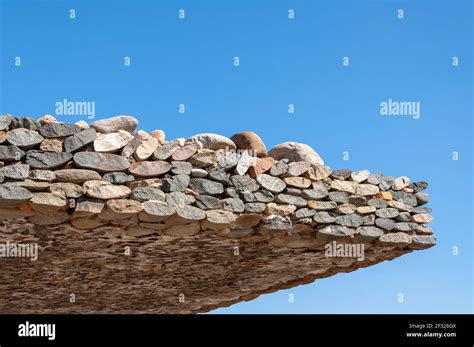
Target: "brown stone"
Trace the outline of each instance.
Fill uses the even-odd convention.
[[[241,150],[245,150],[251,155],[257,157],[263,157],[267,156],[267,152],[266,147],[262,139],[254,132],[246,131],[247,132],[242,132],[235,134],[230,138],[235,144],[237,148]]]

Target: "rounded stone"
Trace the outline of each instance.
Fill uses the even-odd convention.
[[[18,128],[9,131],[6,136],[9,143],[23,149],[30,149],[39,145],[45,139],[36,131],[22,128]]]
[[[94,121],[90,126],[100,132],[105,134],[117,132],[120,130],[124,130],[132,133],[136,128],[138,124],[138,120],[131,116],[121,115],[105,119]]]
[[[268,154],[270,156],[277,160],[286,159],[290,162],[303,161],[307,161],[314,164],[324,165],[323,161],[320,157],[311,147],[307,145],[302,143],[292,142],[285,142],[274,147]]]
[[[221,149],[236,149],[236,146],[233,141],[226,137],[221,135],[210,133],[203,133],[201,134],[197,134],[189,138],[189,142],[198,142],[202,143],[204,149],[218,150]]]
[[[262,139],[254,132],[247,131],[245,132],[241,132],[233,135],[229,140],[233,141],[236,147],[241,150],[245,150],[251,155],[255,157],[263,157],[267,156],[267,150],[265,145]]]
[[[72,154],[64,152],[57,153],[53,152],[44,152],[33,150],[27,152],[25,162],[27,164],[32,168],[37,169],[53,169],[61,167],[67,163],[73,158]]]

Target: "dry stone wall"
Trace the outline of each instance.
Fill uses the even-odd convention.
[[[256,133],[244,132],[228,137],[215,134],[203,134],[166,141],[164,131],[158,130],[147,133],[137,129],[138,121],[132,116],[120,116],[88,123],[64,124],[48,115],[38,119],[5,115],[0,118],[0,216],[2,223],[0,242],[28,242],[39,244],[38,259],[33,262],[13,257],[1,258],[0,312],[127,312],[196,313],[254,298],[259,295],[389,260],[412,251],[431,247],[437,242],[427,224],[432,221],[431,209],[425,206],[429,199],[426,182],[411,182],[408,177],[393,177],[367,171],[331,170],[310,146],[293,142],[280,144],[269,151]],[[363,254],[346,254],[362,245]],[[67,298],[72,292],[79,299],[73,304]]]

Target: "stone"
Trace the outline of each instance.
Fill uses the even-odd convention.
[[[228,226],[236,220],[236,216],[231,212],[223,210],[211,210],[206,212],[206,219],[204,224],[208,229],[217,230],[221,229]]]
[[[221,183],[225,186],[227,186],[231,185],[230,176],[230,174],[224,171],[212,171],[208,173],[208,179]],[[236,182],[238,182],[240,176],[236,176]],[[247,182],[246,178],[242,178],[242,182]]]
[[[70,153],[60,152],[62,153],[48,152],[44,152],[33,150],[27,151],[25,162],[27,164],[32,168],[37,169],[55,169],[60,167],[64,165],[70,161],[73,157]]]
[[[200,221],[206,218],[206,213],[200,209],[193,206],[187,205],[183,205],[185,206],[180,206],[176,208],[176,214],[173,218],[171,223],[182,224],[186,224]]]
[[[359,206],[356,208],[356,212],[359,214],[364,215],[368,214],[375,213],[376,209],[376,207],[374,206]]]
[[[391,194],[394,200],[395,200],[414,207],[417,206],[417,200],[414,194],[408,193],[401,191],[389,191]]]
[[[397,209],[391,208],[380,208],[382,209],[377,209],[377,211],[375,213],[377,217],[382,218],[394,218],[398,216],[399,215],[399,211]]]
[[[377,208],[382,209],[387,207],[387,201],[383,199],[379,199],[373,198],[375,199],[371,199],[368,201],[368,205],[373,206]]]
[[[254,132],[245,131],[247,132],[241,132],[233,135],[230,139],[235,145],[237,149],[247,151],[251,156],[256,157],[267,157],[267,152],[266,147],[262,139]]]
[[[249,191],[244,191],[238,190],[237,192],[236,190],[236,194],[235,198],[239,199],[246,203],[254,202],[255,199],[253,194]],[[227,188],[230,189],[232,188]]]
[[[192,157],[196,152],[198,147],[194,144],[189,144],[184,146],[177,149],[172,155],[172,159],[176,161],[185,161]]]
[[[394,226],[393,230],[397,231],[410,232],[415,230],[418,224],[410,222],[398,222],[400,223],[395,223]]]
[[[103,182],[108,184],[95,186],[90,188],[86,190],[86,195],[92,198],[107,200],[108,199],[120,199],[125,198],[129,195],[131,191],[128,187],[120,185],[114,185],[108,182]]]
[[[372,198],[377,199],[381,199],[385,200],[390,201],[393,199],[392,194],[390,192],[382,191],[378,193]]]
[[[164,144],[166,141],[166,136],[164,131],[159,129],[158,129],[151,131],[150,135],[158,140],[159,144]]]
[[[130,165],[129,172],[135,176],[144,177],[154,177],[163,175],[168,172],[169,172],[171,168],[171,164],[167,162],[163,161],[143,161],[139,162],[135,162]]]
[[[104,174],[102,179],[111,183],[116,184],[122,184],[126,183],[133,182],[135,179],[133,175],[130,175],[124,172],[118,171],[120,172],[109,172]]]
[[[4,167],[0,169],[0,175],[3,175],[3,177],[14,179],[23,180],[29,177],[29,166],[25,164],[21,164],[19,163],[20,164],[9,165]]]
[[[162,180],[162,190],[165,192],[173,192],[180,191],[180,192],[184,191],[187,187],[190,181],[190,177],[188,175],[180,174]]]
[[[49,123],[58,123],[57,119],[54,117],[48,114],[46,114],[44,115],[38,119],[39,124],[42,126]]]
[[[329,177],[331,172],[331,170],[323,165],[320,165],[312,164],[310,168],[308,170],[305,176],[309,179],[313,181],[317,181],[325,179]]]
[[[33,216],[28,218],[28,222],[36,225],[43,226],[52,225],[50,226],[61,224],[66,222],[70,220],[70,217],[68,213],[64,211],[60,210],[58,211],[54,211],[54,213],[46,214],[46,212],[42,212]]]
[[[11,182],[11,183],[29,190],[30,191],[43,191],[49,188],[50,184],[49,182],[30,180],[32,179],[25,179],[23,180],[18,181],[14,182]]]
[[[212,181],[207,179],[197,178],[191,178],[189,183],[189,187],[195,192],[199,194],[212,195],[218,195],[223,193],[224,191],[224,187],[221,183]]]
[[[265,210],[267,205],[264,203],[256,202],[252,202],[250,203],[246,203],[245,206],[245,211],[249,213],[263,213]]]
[[[77,183],[77,184],[81,184],[87,181],[94,180],[100,180],[101,178],[100,174],[96,171],[84,169],[66,169],[54,171],[55,180],[57,181]]]
[[[10,130],[7,134],[7,141],[11,144],[16,146],[22,149],[31,149],[41,144],[44,139],[37,131],[21,128]]]
[[[19,161],[25,154],[25,152],[21,150],[21,149],[14,145],[0,145],[0,161]]]
[[[411,237],[411,241],[410,248],[419,249],[424,249],[429,248],[435,245],[436,245],[437,241],[435,237],[427,235],[412,235]]]
[[[348,203],[349,199],[349,196],[347,192],[341,191],[330,191],[328,195],[329,200],[333,201],[337,203],[342,203],[340,204]]]
[[[63,148],[63,140],[59,139],[44,139],[44,140],[40,145],[39,149],[42,151],[47,152],[53,152],[58,153],[62,152]]]
[[[275,176],[281,176],[285,174],[288,168],[288,159],[282,159],[274,164],[271,168],[270,171],[270,175]]]
[[[88,129],[90,128],[88,124],[85,121],[81,120],[74,123],[75,124],[79,126],[83,129]]]
[[[380,228],[389,231],[393,229],[395,225],[395,221],[391,220],[393,219],[381,218],[376,218],[375,221],[375,225]]]
[[[335,221],[335,217],[331,214],[325,211],[320,211],[322,212],[317,212],[313,215],[313,219],[316,223],[321,224],[325,224],[334,223]]]
[[[368,178],[367,179],[367,183],[374,185],[378,185],[382,182],[383,178],[383,174],[379,172],[371,174],[370,174]]]
[[[362,225],[363,221],[362,217],[356,214],[348,214],[344,215],[340,215],[335,217],[335,223],[343,226],[356,228]]]
[[[255,157],[250,155],[247,151],[246,151],[242,153],[235,169],[235,173],[238,175],[245,175],[249,169],[255,162],[256,161]]]
[[[422,207],[419,206],[414,208],[413,207],[407,212],[410,212],[414,214],[428,214],[432,212],[432,208]]]
[[[329,211],[334,209],[337,207],[337,203],[336,203],[332,201],[308,201],[308,207],[314,209],[318,211]]]
[[[136,180],[127,184],[128,187],[133,190],[134,189],[138,187],[150,187],[148,186],[159,188],[160,190],[161,186],[162,179],[158,178],[149,178],[147,179],[142,179]]]
[[[344,214],[346,215],[351,214],[356,212],[356,206],[348,203],[343,203],[345,204],[338,205],[334,211],[335,212],[340,214]]]
[[[414,193],[417,193],[421,191],[426,189],[428,187],[428,183],[424,181],[419,181],[421,182],[410,182],[408,186],[408,187],[412,189]]]
[[[233,141],[226,137],[221,135],[209,133],[202,133],[204,134],[199,134],[192,136],[189,140],[192,142],[198,142],[202,143],[204,149],[218,150],[223,149],[231,150],[235,150],[236,146]]]
[[[201,149],[188,160],[191,164],[201,168],[208,167],[215,164],[217,161],[217,155],[215,151],[207,149]]]
[[[249,167],[248,172],[250,176],[250,177],[255,178],[260,175],[266,172],[272,168],[275,162],[275,160],[271,157],[267,157],[263,158],[256,158],[253,164]]]
[[[427,193],[417,192],[415,195],[415,196],[417,200],[417,205],[423,205],[429,202],[429,194]]]
[[[302,192],[301,196],[306,199],[311,200],[319,200],[325,198],[327,195],[328,197],[328,191],[325,189],[304,189]]]
[[[74,211],[73,218],[86,217],[92,216],[101,213],[105,205],[105,202],[97,199],[93,199],[85,197],[81,197],[77,202]]]
[[[131,199],[143,202],[151,200],[160,201],[164,202],[166,197],[164,192],[158,188],[156,187],[150,186],[146,186],[148,187],[138,187],[132,190],[132,191],[129,197]]]
[[[204,178],[208,176],[208,172],[206,170],[199,168],[192,168],[191,173],[191,177],[196,178]]]
[[[338,170],[332,171],[330,175],[333,179],[340,180],[345,180],[349,178],[351,176],[352,170],[348,169],[340,169]]]
[[[362,196],[358,196],[354,195],[348,197],[348,202],[356,206],[356,207],[363,206],[367,205],[367,198],[366,198]]]
[[[356,229],[338,225],[330,225],[322,228],[318,230],[316,238],[328,241],[331,240],[347,240],[356,233]]]
[[[411,216],[411,220],[416,223],[430,223],[433,221],[433,217],[431,215],[427,214],[416,214]]]
[[[172,216],[176,214],[176,208],[164,202],[150,200],[141,204],[143,209],[138,215],[138,219],[142,221],[149,222],[160,222],[164,221]]]
[[[389,247],[403,247],[408,245],[411,244],[411,240],[410,236],[405,233],[401,232],[396,232],[394,233],[390,233],[381,235],[378,240],[379,243],[384,246]]]
[[[226,171],[231,169],[237,165],[239,161],[241,156],[239,153],[231,152],[227,152],[223,150],[218,150],[216,153],[216,162],[212,167],[213,170],[222,170]]]
[[[348,193],[355,194],[356,192],[357,187],[357,183],[352,181],[335,180],[331,182],[331,189],[339,191],[343,191]]]
[[[287,186],[303,189],[309,188],[310,187],[312,182],[308,179],[303,177],[287,177],[283,179],[283,180]]]
[[[37,130],[40,126],[39,122],[38,122],[31,117],[12,117],[12,119],[10,125],[10,130],[15,129],[22,128],[30,130]]]
[[[133,138],[123,147],[120,153],[121,156],[128,158],[134,155],[134,154],[138,148],[145,140],[137,134],[135,134]]]
[[[355,171],[351,173],[350,177],[351,177],[353,181],[360,183],[366,180],[367,180],[370,175],[370,172],[367,170],[362,170],[358,171]]]
[[[96,138],[93,143],[94,149],[97,152],[112,153],[116,152],[128,144],[133,138],[131,134],[123,130],[119,130],[118,132],[110,133],[101,135]]]
[[[264,190],[260,190],[253,193],[254,197],[254,201],[257,202],[266,203],[271,202],[274,200],[274,196],[271,192]]]
[[[297,219],[310,218],[314,216],[316,212],[314,209],[304,208],[300,208],[302,209],[298,209],[294,214],[294,218]]]
[[[180,148],[175,142],[170,142],[160,146],[154,151],[153,155],[153,159],[158,160],[166,160],[172,156],[174,152]]]
[[[255,180],[247,176],[243,176],[236,175],[232,176],[231,176],[230,180],[235,189],[239,191],[250,192],[254,192],[258,190],[259,186]]]
[[[118,220],[122,219],[129,218],[136,215],[143,210],[142,204],[138,201],[126,199],[112,199],[107,201],[105,208],[99,216],[100,219],[109,220]]]
[[[302,190],[297,188],[293,188],[289,187],[284,190],[283,193],[290,195],[300,196],[302,194]]]
[[[367,184],[358,184],[356,189],[356,193],[357,195],[366,196],[371,196],[376,195],[379,191],[379,187],[375,185]]]
[[[286,159],[290,162],[305,161],[315,164],[324,165],[323,161],[317,153],[309,146],[305,144],[294,142],[285,142],[274,147],[268,154],[270,156],[277,160]]]
[[[173,161],[171,163],[171,172],[175,175],[183,174],[186,175],[191,175],[192,173],[192,166],[189,162]],[[205,175],[204,177],[207,176],[207,173],[204,169]]]
[[[279,194],[275,197],[274,201],[278,203],[285,204],[294,205],[298,207],[304,207],[306,206],[308,202],[304,199],[300,197],[284,194]]]
[[[5,130],[8,131],[11,123],[12,123],[13,117],[10,115],[4,115],[0,116],[0,130],[3,131]]]
[[[36,180],[43,181],[48,181],[48,182],[52,181],[56,178],[55,173],[54,171],[48,170],[44,170],[39,169],[35,170],[30,170],[29,173],[29,178]]]
[[[243,201],[239,199],[233,198],[228,198],[221,200],[222,205],[224,210],[225,210],[233,212],[240,213],[244,212],[245,208]]]
[[[289,163],[285,175],[290,176],[299,176],[304,174],[310,169],[311,165],[311,163],[306,161],[296,161],[298,162],[293,162]]]
[[[252,228],[256,226],[261,222],[262,218],[260,214],[243,214],[239,216],[229,225],[233,229],[243,229]]]
[[[77,151],[94,142],[97,136],[95,129],[91,128],[81,131],[71,136],[67,137],[64,141],[64,150],[71,153]]]
[[[363,225],[366,226],[373,226],[375,223],[375,218],[376,220],[375,214],[367,214],[369,215],[365,215],[361,218],[363,218]]]
[[[80,126],[74,124],[58,123],[54,123],[50,122],[45,124],[40,127],[39,132],[43,137],[52,138],[65,137],[73,135],[83,130]]]
[[[84,193],[84,191],[83,187],[77,184],[68,182],[58,182],[56,183],[52,183],[49,187],[50,192],[57,195],[61,195],[66,197],[67,198],[77,198],[81,197]]]
[[[170,206],[179,207],[177,206],[189,205],[195,203],[196,199],[192,195],[186,194],[182,192],[174,192],[166,194],[166,201]]]
[[[380,229],[376,227],[370,226],[361,226],[363,227],[358,227],[356,230],[357,234],[356,238],[357,242],[365,243],[369,243],[377,239],[384,234],[383,230]]]
[[[30,201],[31,206],[34,210],[39,211],[44,213],[48,213],[56,211],[65,207],[67,203],[66,197],[64,195],[55,193],[45,193],[41,192],[32,194]]]
[[[207,195],[200,195],[196,196],[196,206],[199,208],[206,210],[216,209],[220,209],[222,208],[222,204],[221,200],[215,197]]]
[[[0,184],[0,208],[9,208],[18,206],[28,201],[32,196],[31,192],[24,188],[9,183]]]
[[[400,212],[398,216],[396,217],[395,218],[396,221],[403,222],[409,222],[411,219],[411,214],[408,212]]]
[[[275,215],[286,216],[290,215],[296,211],[297,207],[294,205],[281,204],[277,204],[272,202],[273,203],[269,203],[266,205],[265,214],[270,215]]]
[[[189,223],[191,224],[181,225],[174,225],[163,231],[163,233],[169,236],[178,237],[191,237],[196,235],[200,232],[201,228],[200,224],[198,223]]]
[[[121,156],[113,154],[106,153],[86,152],[76,152],[73,158],[75,166],[79,168],[88,169],[94,170],[100,173],[104,173],[118,171],[122,171],[127,170],[130,166],[129,161],[125,158]]]
[[[98,120],[93,122],[90,126],[97,131],[101,133],[107,134],[117,132],[121,129],[130,133],[134,132],[137,127],[138,123],[137,119],[131,116],[122,115],[104,119]]]
[[[401,177],[396,178],[391,186],[392,189],[398,191],[409,186],[410,180],[409,178],[405,176],[401,176]]]
[[[286,185],[284,181],[277,177],[274,177],[266,174],[262,174],[262,175],[257,176],[256,180],[260,185],[264,189],[273,193],[279,193],[283,191],[286,187]]]

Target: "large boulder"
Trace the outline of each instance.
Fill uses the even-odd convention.
[[[254,132],[245,131],[247,132],[242,132],[235,134],[230,138],[235,144],[238,149],[243,150],[247,150],[250,155],[258,157],[266,157],[267,153],[266,147],[262,139]]]
[[[268,154],[270,156],[277,160],[287,159],[290,161],[288,162],[306,161],[310,162],[314,164],[324,165],[323,161],[320,157],[311,147],[307,145],[302,143],[292,142],[285,142],[274,147]]]

